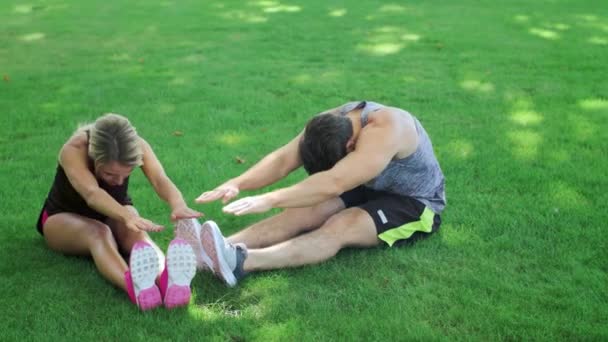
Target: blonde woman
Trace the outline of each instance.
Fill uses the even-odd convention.
[[[167,308],[188,305],[190,298],[190,284],[195,272],[195,257],[190,246],[181,239],[175,239],[169,245],[166,262],[161,251],[146,232],[159,232],[163,227],[139,215],[128,194],[129,176],[136,167],[141,169],[158,195],[170,205],[172,220],[201,217],[201,213],[189,208],[185,202],[181,193],[167,176],[149,144],[137,134],[135,129],[125,117],[115,114],[105,114],[93,123],[80,128],[69,138],[60,151],[55,179],[39,216],[37,227],[51,249],[64,254],[90,256],[103,277],[116,286],[126,291],[131,301],[143,310],[151,309],[164,303]],[[129,266],[120,253],[130,253]]]

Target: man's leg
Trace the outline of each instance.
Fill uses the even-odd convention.
[[[357,207],[353,207],[342,211],[332,216],[318,229],[272,246],[259,249],[248,249],[248,255],[244,263],[243,268],[245,272],[260,270],[265,270],[319,263],[332,258],[341,249],[345,247],[370,247],[377,246],[379,242],[374,221],[366,211]]]
[[[276,215],[261,221],[227,238],[230,243],[244,243],[248,249],[262,248],[274,245],[281,242],[286,241],[305,232],[318,228],[331,216],[344,209],[344,204],[340,198],[334,198],[311,207],[301,208],[289,208]]]

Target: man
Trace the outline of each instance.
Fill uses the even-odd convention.
[[[385,243],[392,246],[435,232],[440,224],[440,214],[445,206],[444,176],[435,157],[430,139],[419,121],[406,111],[372,102],[352,102],[320,114],[309,121],[304,131],[284,146],[271,153],[244,173],[197,198],[199,204],[221,199],[225,203],[236,197],[242,190],[258,189],[277,182],[302,165],[311,176],[296,184],[260,195],[242,198],[224,207],[223,212],[240,215],[265,212],[273,208],[286,208],[281,213],[261,221],[225,239],[215,223],[208,221],[202,227],[198,252],[205,254],[212,260],[209,265],[218,276],[231,287],[248,272],[319,263],[331,258],[343,247],[373,247]]]

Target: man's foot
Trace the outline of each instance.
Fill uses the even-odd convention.
[[[162,292],[165,307],[169,309],[189,304],[191,296],[190,284],[196,273],[196,260],[192,247],[184,240],[176,238],[169,245],[166,256],[166,266],[160,278],[160,288]]]
[[[151,245],[144,241],[139,241],[133,247],[130,256],[129,269],[125,274],[126,283],[129,296],[134,303],[142,310],[147,310],[152,309],[162,304],[161,294],[155,283],[160,265],[159,258],[155,250]]]
[[[210,258],[205,252],[200,239],[201,233],[201,226],[198,220],[194,218],[189,219],[182,219],[177,221],[175,228],[175,237],[186,241],[192,248],[196,257],[196,267],[200,270],[210,269],[212,262]]]
[[[212,221],[206,221],[201,228],[201,236],[200,240],[206,254],[211,258],[212,264],[211,268],[216,275],[229,286],[232,287],[247,274],[243,269],[243,263],[247,256],[247,250],[245,244],[238,244],[234,245],[226,241],[222,235],[216,223]]]

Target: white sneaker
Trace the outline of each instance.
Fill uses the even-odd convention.
[[[196,265],[197,269],[202,270],[212,269],[212,259],[206,254],[200,239],[201,235],[201,225],[197,219],[192,218],[190,219],[182,219],[177,221],[175,225],[175,237],[186,241],[192,248],[196,257]]]
[[[201,236],[200,240],[206,255],[212,259],[211,268],[216,275],[230,287],[236,286],[238,280],[247,275],[243,269],[243,263],[247,256],[247,250],[244,244],[238,244],[234,245],[226,241],[220,231],[216,223],[212,221],[206,221],[201,228]]]

